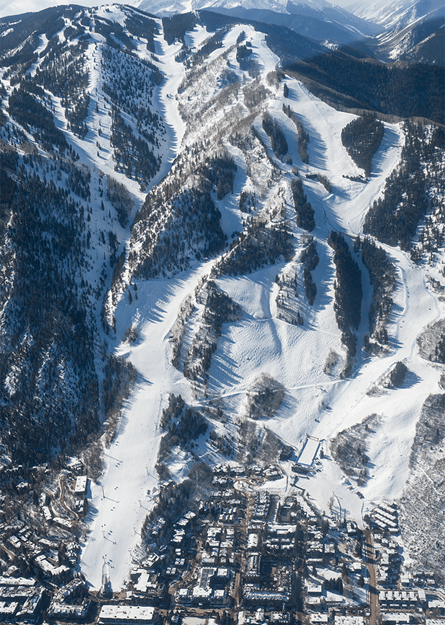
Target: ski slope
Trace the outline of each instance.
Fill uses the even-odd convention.
[[[133,346],[122,345],[120,351],[137,369],[139,374],[135,389],[127,404],[115,440],[104,455],[105,471],[99,482],[91,487],[91,503],[89,508],[90,534],[82,555],[81,568],[93,588],[100,589],[103,563],[108,563],[112,590],[120,590],[128,577],[134,552],[140,540],[140,530],[145,517],[153,506],[153,499],[157,486],[155,467],[160,434],[157,427],[163,404],[169,393],[181,394],[189,400],[189,389],[185,381],[169,363],[166,348],[166,337],[174,321],[179,307],[187,293],[194,289],[206,270],[205,265],[178,280],[160,281],[139,286],[137,305],[131,310],[123,303],[118,311],[118,324],[122,327],[129,327],[135,318],[140,328],[140,338]]]
[[[169,365],[165,345],[165,337],[173,324],[180,304],[189,291],[194,289],[206,268],[204,266],[174,284],[170,281],[159,281],[152,285],[139,285],[137,305],[130,310],[123,300],[116,315],[121,335],[135,320],[141,330],[138,342],[129,349],[125,345],[118,351],[133,363],[139,372],[136,388],[128,402],[115,440],[104,455],[105,473],[97,484],[92,484],[88,523],[91,532],[82,552],[81,568],[93,588],[100,589],[102,581],[102,566],[107,563],[111,583],[114,590],[121,588],[128,577],[134,551],[140,540],[140,529],[147,513],[152,507],[157,484],[154,467],[159,443],[158,421],[162,407],[163,396],[173,393],[188,395],[188,386],[175,375],[175,369]],[[158,110],[162,113],[167,129],[167,141],[162,156],[164,165],[153,181],[153,186],[165,176],[179,149],[186,126],[179,115],[176,103],[169,95],[176,92],[184,74],[184,67],[173,61],[180,48],[178,44],[167,46],[163,37],[161,19],[158,23],[160,32],[155,41],[162,68],[167,78],[154,96]],[[134,195],[142,199],[140,191],[133,188]]]
[[[362,264],[364,298],[358,340],[357,363],[352,378],[343,379],[325,374],[324,365],[331,349],[344,358],[333,307],[335,274],[332,260],[333,252],[326,242],[332,228],[352,237],[360,234],[367,207],[381,194],[386,179],[400,160],[403,138],[399,125],[386,123],[384,139],[373,161],[373,175],[366,185],[343,178],[361,174],[341,144],[341,131],[355,116],[334,110],[313,96],[297,80],[287,80],[290,95],[285,99],[281,90],[273,92],[266,104],[285,132],[293,164],[279,163],[270,150],[270,155],[280,169],[280,184],[289,184],[295,164],[300,167],[305,192],[315,211],[317,247],[320,261],[312,276],[318,287],[314,307],[308,305],[301,280],[298,285],[305,325],[295,326],[277,318],[275,277],[287,267],[284,261],[243,276],[217,278],[218,286],[243,308],[242,320],[225,325],[209,371],[208,397],[221,398],[229,421],[226,427],[235,434],[237,419],[246,416],[246,391],[262,373],[267,373],[283,384],[287,393],[277,416],[263,423],[300,452],[308,434],[320,439],[324,453],[316,472],[298,483],[322,510],[338,509],[361,524],[363,515],[376,501],[400,497],[409,474],[409,455],[420,408],[427,395],[438,390],[439,371],[417,354],[416,337],[425,325],[443,316],[443,303],[427,288],[423,269],[413,264],[401,249],[385,248],[397,268],[397,285],[388,333],[390,338],[390,351],[382,356],[369,358],[360,350],[365,333],[369,331],[367,316],[373,290]],[[92,487],[88,521],[90,532],[82,553],[81,569],[94,589],[100,589],[103,564],[108,564],[113,591],[122,589],[138,551],[142,522],[153,506],[157,483],[154,469],[160,437],[157,424],[168,393],[181,394],[190,404],[195,401],[189,381],[169,363],[168,335],[185,297],[193,293],[201,278],[209,273],[214,262],[192,263],[192,269],[173,278],[138,282],[138,300],[129,305],[123,294],[115,312],[117,327],[116,351],[130,361],[139,372],[136,388],[127,402],[116,439],[105,453],[105,472],[98,483]],[[163,150],[163,166],[154,183],[166,175],[184,140],[190,143],[202,129],[188,134],[175,97],[185,74],[184,66],[175,61],[180,45],[167,46],[161,32],[156,40],[156,55],[167,78],[156,94],[157,106],[167,125],[167,137]],[[381,416],[381,424],[369,441],[370,478],[359,494],[357,487],[346,478],[329,454],[329,442],[337,433],[356,424],[373,413]],[[232,195],[218,203],[222,215],[222,226],[227,234],[241,226],[244,219],[238,208],[238,198],[248,178],[246,159],[238,148],[229,148],[238,166]],[[209,65],[235,43],[242,29],[247,32],[263,78],[275,69],[278,60],[267,47],[264,36],[245,25],[228,32],[222,46],[205,60]],[[388,390],[379,396],[366,394],[397,361],[404,361],[409,371],[402,389]],[[303,164],[298,153],[295,124],[282,112],[283,103],[291,106],[310,133],[309,166]],[[294,235],[296,253],[301,249],[303,233],[295,224],[295,213],[289,194],[286,198],[286,222]],[[199,47],[206,39],[204,30],[198,28],[186,36],[189,47]],[[333,184],[332,194],[315,180],[305,178],[305,173],[324,173]],[[122,342],[125,330],[134,323],[139,329],[139,339],[132,345]],[[172,472],[179,478],[184,474],[183,457],[176,455]],[[257,117],[254,125],[269,149],[271,144]],[[84,154],[98,167],[103,167],[92,153]],[[286,493],[290,486],[289,473],[281,486]],[[262,199],[265,209],[271,201],[272,191]],[[207,94],[205,84],[199,87],[202,94]]]

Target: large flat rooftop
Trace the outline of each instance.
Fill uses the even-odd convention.
[[[318,438],[310,436],[308,435],[300,455],[297,461],[297,464],[303,467],[309,468],[312,464],[317,454],[320,442]]]

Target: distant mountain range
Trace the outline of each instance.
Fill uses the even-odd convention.
[[[386,61],[405,60],[411,62],[420,62],[444,64],[445,51],[442,26],[444,25],[445,11],[443,3],[439,0],[400,1],[390,5],[386,2],[371,3],[367,2],[352,3],[345,9],[323,0],[302,0],[298,1],[282,0],[134,0],[132,4],[140,9],[158,15],[165,16],[192,11],[207,9],[244,19],[285,26],[304,36],[338,45],[351,44],[366,52]]]

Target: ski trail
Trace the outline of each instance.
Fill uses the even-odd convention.
[[[139,373],[135,389],[124,406],[123,415],[116,437],[104,456],[105,471],[97,484],[92,484],[88,519],[90,533],[83,548],[80,567],[92,587],[98,590],[101,586],[103,563],[108,564],[112,589],[121,589],[128,576],[134,552],[140,540],[140,529],[145,517],[153,505],[152,491],[157,485],[155,466],[160,436],[158,425],[164,397],[170,392],[177,392],[177,384],[181,385],[181,376],[168,362],[166,338],[182,302],[186,295],[195,288],[198,282],[208,269],[206,264],[195,271],[191,271],[180,279],[139,284],[137,304],[132,308],[127,306],[125,298],[121,299],[115,314],[118,328],[126,329],[136,318],[141,329],[139,340],[122,354],[135,366]],[[161,170],[151,182],[152,187],[167,174],[179,150],[186,126],[180,118],[176,103],[169,95],[176,92],[184,74],[184,68],[173,60],[179,46],[167,46],[163,38],[162,22],[158,19],[159,33],[155,40],[157,54],[167,73],[164,83],[156,92],[154,102],[164,119],[167,130],[167,146],[164,151]],[[182,383],[181,393],[187,398],[189,392],[188,385]]]
[[[82,551],[81,569],[93,589],[100,589],[103,563],[109,563],[111,584],[114,590],[121,589],[128,576],[134,552],[140,540],[140,529],[147,514],[153,506],[152,490],[157,486],[155,467],[160,438],[159,423],[163,399],[170,393],[180,393],[189,400],[190,390],[187,382],[179,372],[169,364],[167,337],[184,297],[196,288],[199,281],[209,269],[208,263],[176,280],[158,280],[139,284],[137,306],[133,311],[123,300],[115,313],[118,326],[130,325],[132,314],[139,318],[140,338],[133,346],[122,345],[121,353],[135,366],[139,373],[136,387],[126,403],[116,437],[104,456],[105,471],[98,483],[91,485],[91,496],[88,519],[90,533]]]

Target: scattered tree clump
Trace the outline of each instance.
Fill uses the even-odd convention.
[[[284,398],[285,392],[284,386],[268,374],[262,373],[248,390],[247,395],[247,413],[250,418],[255,419],[268,419],[274,417],[278,410]]]
[[[380,146],[382,140],[384,135],[384,126],[376,117],[374,113],[366,113],[362,116],[352,121],[342,130],[341,139],[348,153],[357,165],[364,170],[367,177],[371,176],[372,164],[372,158]]]
[[[105,445],[109,446],[115,437],[122,410],[123,403],[129,396],[134,386],[137,376],[137,370],[129,361],[109,355],[105,367],[105,375],[103,383],[103,396],[106,419],[106,428]]]
[[[224,152],[214,151],[215,163],[211,157],[206,156],[205,146],[201,142],[185,150],[176,161],[169,174],[163,181],[149,192],[141,209],[137,214],[133,225],[128,262],[133,275],[146,279],[154,278],[160,275],[166,276],[168,271],[174,274],[188,267],[193,257],[198,260],[222,251],[227,238],[221,227],[221,215],[212,198],[211,193],[214,187],[221,194],[225,193],[233,183],[234,169],[230,160],[220,159]]]
[[[443,524],[437,520],[441,518],[443,506],[443,487],[445,476],[445,465],[443,455],[445,439],[445,394],[435,394],[427,397],[422,407],[421,413],[416,425],[416,431],[410,454],[409,465],[411,470],[409,482],[399,503],[399,522],[403,541],[415,565],[435,572],[442,584],[444,580],[443,563],[445,559],[445,544],[443,540]]]
[[[401,388],[403,385],[408,370],[406,366],[403,362],[398,361],[388,374],[388,388]]]
[[[37,142],[41,143],[42,147],[49,152],[52,152],[56,146],[62,153],[69,148],[64,133],[56,127],[53,116],[50,110],[40,102],[45,101],[45,92],[40,88],[29,83],[17,89],[14,89],[9,97],[9,113],[26,131],[32,133]]]
[[[175,322],[170,331],[168,337],[172,347],[171,363],[175,368],[179,369],[181,352],[184,337],[187,327],[187,322],[188,320],[195,310],[195,304],[193,298],[189,295],[182,303]]]
[[[266,111],[263,115],[262,125],[265,132],[270,137],[273,150],[278,159],[282,159],[288,152],[288,146],[286,138],[283,131],[275,119]]]
[[[332,375],[335,368],[339,361],[339,356],[334,350],[330,349],[324,366],[324,372],[328,375]]]
[[[133,35],[147,40],[147,48],[150,52],[155,53],[155,46],[154,37],[158,32],[158,27],[156,21],[140,13],[127,11],[123,9],[126,15],[125,24],[126,29]]]
[[[124,335],[124,340],[131,344],[136,342],[137,338],[138,340],[139,334],[138,329],[136,324],[133,324],[127,328]]]
[[[197,16],[193,13],[188,13],[184,14],[179,14],[162,18],[162,23],[165,41],[170,45],[172,45],[176,39],[184,43],[185,43],[185,37],[186,33],[193,30],[196,25]]]
[[[0,284],[0,307],[3,311],[0,335],[0,369],[2,441],[15,464],[47,462],[61,452],[71,453],[86,444],[88,437],[100,431],[102,391],[98,378],[99,360],[96,364],[95,323],[89,303],[89,288],[81,274],[91,233],[88,226],[88,212],[79,199],[73,199],[66,188],[56,185],[49,175],[52,170],[59,180],[69,177],[62,168],[68,172],[77,167],[67,160],[59,161],[60,153],[50,157],[31,153],[17,158],[2,158],[15,182],[8,189],[10,204],[1,204],[0,213],[7,211],[8,219],[0,222],[0,265],[3,269]]]
[[[369,313],[369,320],[370,336],[365,338],[365,347],[377,351],[379,345],[385,346],[388,342],[388,336],[386,328],[391,314],[393,303],[392,295],[394,291],[396,283],[396,276],[394,266],[383,249],[376,246],[370,238],[366,237],[361,243],[359,239],[355,244],[356,249],[361,248],[363,262],[368,271],[373,289],[373,293]],[[371,337],[373,343],[369,342]]]
[[[111,137],[110,143],[114,149],[115,170],[123,173],[129,178],[134,178],[142,183],[142,187],[146,186],[159,170],[161,162],[160,157],[155,156],[151,142],[144,137],[142,138],[135,135],[130,125],[126,124],[120,112],[117,108],[113,108],[112,114]]]
[[[233,192],[233,185],[237,169],[237,167],[232,157],[224,150],[217,154],[212,158],[208,159],[205,163],[203,173],[213,184],[217,194],[217,199],[221,200],[229,193]]]
[[[152,527],[156,524],[159,529],[156,533],[163,544],[172,537],[174,524],[183,514],[189,511],[198,511],[199,504],[207,499],[212,487],[212,469],[204,462],[196,462],[191,468],[185,480],[176,484],[171,481],[161,485],[158,499],[156,504],[143,523],[141,534],[143,540],[153,542]],[[167,471],[167,480],[169,476],[168,470],[162,463],[158,463],[157,468],[164,467],[163,472]]]
[[[296,221],[298,226],[305,229],[310,232],[315,228],[314,210],[311,205],[307,200],[307,197],[303,189],[303,184],[301,178],[293,178],[291,182],[291,189],[297,215]]]
[[[107,198],[118,213],[118,221],[122,227],[126,227],[130,215],[134,207],[134,203],[131,195],[125,186],[109,176],[106,177],[107,183]]]
[[[283,112],[293,121],[297,128],[298,140],[298,147],[301,159],[304,164],[309,164],[309,156],[307,151],[307,147],[310,140],[309,134],[299,119],[295,112],[291,111],[290,105],[283,104]]]
[[[244,102],[248,109],[252,110],[259,106],[263,102],[271,95],[271,91],[265,87],[261,80],[257,78],[243,88]]]
[[[268,428],[261,425],[256,421],[246,418],[239,422],[236,461],[240,464],[249,466],[253,464],[268,467],[277,462],[286,447],[282,440],[273,432]]]
[[[155,66],[136,57],[124,49],[104,46],[101,61],[104,78],[103,89],[107,97],[103,107],[107,104],[111,107],[111,116],[112,120],[110,141],[113,148],[113,157],[115,161],[115,170],[123,173],[129,178],[136,179],[144,189],[159,170],[161,161],[158,150],[166,131],[161,117],[152,105],[154,87],[162,81],[162,76]],[[99,140],[98,144],[99,154],[101,148]]]
[[[317,287],[312,277],[312,271],[314,271],[319,262],[319,256],[316,247],[316,242],[312,236],[310,236],[307,245],[303,251],[300,259],[304,266],[303,273],[304,283],[306,296],[311,307],[314,303],[317,291]]]
[[[419,353],[421,357],[429,361],[445,364],[445,319],[440,319],[440,320],[428,326],[417,338],[417,344],[419,349]]]
[[[237,48],[236,60],[239,63],[240,69],[251,74],[253,68],[257,65],[257,61],[251,57],[253,51],[251,43],[248,41],[243,45],[238,45]]]
[[[73,193],[84,200],[90,200],[91,196],[90,190],[91,174],[89,170],[85,167],[79,168],[67,167],[63,164],[61,167],[62,170],[67,170],[68,175],[66,179],[66,187]]]
[[[419,234],[419,243],[413,250],[413,258],[419,261],[425,248],[432,252],[442,245],[443,239],[442,228],[437,227],[437,223],[445,221],[445,211],[441,194],[437,192],[444,187],[444,133],[442,129],[434,129],[431,133],[422,125],[407,121],[404,127],[405,141],[402,151],[400,164],[386,180],[383,196],[373,202],[365,218],[363,230],[385,243],[395,246],[399,244],[405,250],[409,250],[419,224],[426,214],[435,215],[435,222],[425,224],[424,232]]]
[[[297,275],[295,269],[289,269],[291,270],[284,271],[276,277],[275,281],[278,286],[278,293],[276,298],[277,314],[277,318],[285,321],[293,325],[303,325],[304,321],[300,311],[300,307],[298,303]]]
[[[159,425],[160,430],[164,431],[168,431],[169,428],[173,421],[177,420],[183,412],[185,407],[185,402],[181,395],[176,396],[176,395],[170,393],[168,397],[168,406],[163,409],[160,420]]]
[[[333,188],[331,183],[328,178],[324,175],[318,173],[317,176],[318,181],[323,185],[328,192],[328,193],[332,193]]]
[[[185,355],[184,362],[184,377],[206,383],[213,353],[216,351],[217,345],[222,332],[223,323],[232,322],[240,319],[243,313],[241,307],[237,304],[225,293],[219,289],[213,281],[208,281],[198,290],[197,301],[204,305],[204,310],[199,328]]]
[[[443,417],[445,410],[445,394],[438,394],[428,396],[423,405],[420,417],[416,425],[416,432],[412,447],[410,458],[410,469],[421,469],[436,460],[443,466],[441,447],[445,440],[445,422]]]
[[[287,261],[291,260],[293,254],[292,235],[283,225],[268,224],[262,217],[253,220],[240,236],[231,244],[231,248],[212,269],[212,274],[216,277],[223,275],[240,275],[250,273],[263,267],[276,263],[281,256]]]
[[[342,342],[348,353],[348,362],[345,369],[344,375],[349,375],[352,364],[351,360],[356,354],[356,337],[350,329],[357,330],[360,322],[362,295],[363,297],[361,272],[357,263],[352,257],[349,247],[342,234],[331,231],[327,242],[335,252],[334,257],[334,263],[336,267],[335,298],[334,309],[338,326],[342,334]]]
[[[381,396],[385,391],[385,389],[389,389],[402,388],[408,369],[403,362],[398,361],[389,371],[379,379],[375,386],[374,386],[366,393],[370,396]]]
[[[185,65],[189,68],[193,65],[202,67],[203,63],[208,57],[211,53],[218,49],[223,47],[223,40],[227,33],[229,29],[226,27],[224,27],[219,29],[207,39],[199,49],[188,61]]]
[[[357,481],[358,486],[363,486],[366,482],[368,478],[368,471],[367,466],[369,459],[366,454],[367,442],[381,422],[381,418],[377,415],[373,414],[364,419],[361,423],[339,433],[331,440],[330,449],[333,457],[337,462],[344,473]]]
[[[88,114],[90,99],[87,91],[89,84],[89,74],[86,64],[85,52],[88,47],[88,42],[81,41],[76,45],[70,46],[69,51],[61,55],[57,45],[45,55],[43,62],[37,67],[34,79],[36,83],[42,86],[61,99],[61,105],[65,110],[65,116],[68,122],[68,127],[73,133],[82,138],[86,136],[88,130],[85,121]]]
[[[219,453],[229,458],[233,456],[234,450],[233,444],[228,436],[222,436],[217,434],[215,430],[212,430],[209,436],[210,442],[213,447],[218,450]]]
[[[169,395],[169,407],[164,410],[161,418],[161,422],[164,433],[161,439],[158,454],[157,462],[162,463],[166,461],[170,455],[171,449],[178,446],[187,449],[190,443],[206,433],[208,426],[207,420],[197,410],[186,405],[181,396]]]
[[[240,195],[239,202],[239,210],[245,213],[249,213],[256,209],[257,203],[257,199],[255,194],[247,191],[243,190]]]

